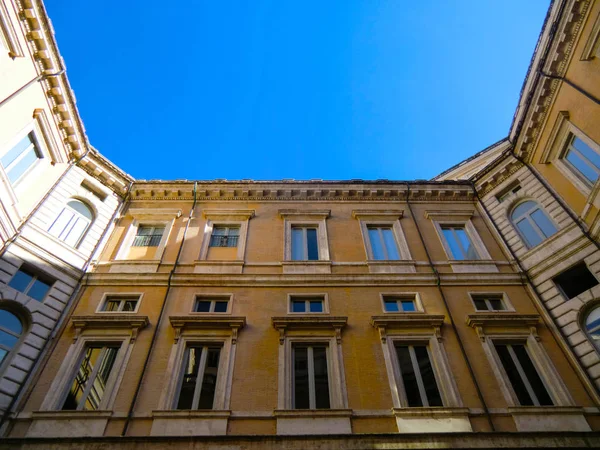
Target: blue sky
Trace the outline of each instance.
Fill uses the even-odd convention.
[[[124,170],[139,179],[314,179],[428,179],[507,135],[519,94],[550,0],[444,0],[422,1],[394,0],[236,0],[197,0],[186,2],[45,0],[91,144]]]

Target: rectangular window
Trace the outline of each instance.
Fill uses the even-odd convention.
[[[475,307],[477,311],[502,311],[506,310],[502,295],[489,295],[473,295],[472,297]]]
[[[598,178],[600,173],[600,154],[582,140],[573,134],[569,140],[566,149],[566,151],[563,158],[568,162],[570,167],[576,172],[578,176],[589,184],[594,184]]]
[[[567,298],[571,299],[599,284],[598,281],[595,277],[589,270],[584,261],[564,271],[552,279],[554,282],[564,294]]]
[[[443,406],[441,396],[437,384],[431,363],[428,351],[427,346],[423,345],[407,345],[397,344],[395,348],[398,360],[400,372],[403,383],[406,396],[409,407],[424,407]]]
[[[139,295],[131,296],[125,296],[111,295],[107,296],[102,306],[101,311],[108,312],[135,312],[140,298]]]
[[[509,187],[503,190],[498,194],[496,196],[497,200],[501,203],[505,201],[510,198],[519,191],[521,190],[521,187],[518,181],[513,183],[509,186]]]
[[[208,345],[192,345],[187,348],[185,352],[180,384],[179,391],[177,398],[176,409],[185,410],[208,409],[213,409],[221,348]]]
[[[412,298],[400,296],[387,296],[387,295],[383,297],[384,307],[385,312],[417,312],[416,304],[414,296]]]
[[[21,292],[38,301],[43,301],[43,300],[54,283],[54,280],[44,274],[42,274],[29,267],[22,266],[7,285]]]
[[[369,240],[371,245],[374,260],[399,260],[400,258],[392,227],[390,226],[368,226],[367,228],[369,236]]]
[[[226,313],[228,309],[229,298],[225,297],[196,297],[194,308],[194,312],[209,313]]]
[[[165,228],[164,226],[152,226],[140,225],[137,230],[137,233],[132,244],[133,247],[155,247],[159,246],[161,240],[164,232]]]
[[[240,231],[240,227],[215,226],[212,232],[209,247],[237,247]]]
[[[321,313],[325,312],[324,303],[324,298],[312,297],[292,296],[290,299],[290,306],[289,311],[295,313]]]
[[[468,235],[464,226],[460,225],[443,225],[441,228],[445,239],[454,259],[457,260],[473,260],[480,259]]]
[[[327,361],[327,347],[323,345],[295,345],[293,348],[293,405],[294,409],[326,409],[330,408],[330,402],[329,383]]]
[[[546,388],[532,362],[524,345],[520,344],[503,344],[495,343],[494,346],[507,376],[518,399],[521,406],[540,406],[553,405],[553,402],[548,393]]]
[[[294,226],[291,230],[292,240],[291,244],[292,250],[292,260],[319,260],[318,240],[317,233],[317,227],[298,227]]]
[[[10,181],[13,185],[40,159],[44,157],[36,142],[33,132],[30,132],[11,149],[0,158],[0,161]]]
[[[62,407],[63,410],[98,410],[106,389],[106,387],[120,346],[92,345],[86,349],[84,356],[76,373],[66,399]]]

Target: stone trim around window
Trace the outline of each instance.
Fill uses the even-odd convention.
[[[117,314],[125,314],[127,315],[136,314],[139,310],[140,305],[144,295],[144,292],[105,292],[102,297],[97,307],[95,312],[98,314],[109,314],[113,317]],[[137,297],[136,307],[134,311],[110,311],[102,310],[107,301],[110,300],[110,297],[119,298],[129,298],[133,299]]]
[[[287,313],[295,316],[302,315],[321,315],[330,313],[328,293],[287,293]],[[323,299],[323,312],[292,312],[292,301],[296,298],[306,298]]]
[[[590,33],[586,42],[580,58],[581,61],[590,61],[595,58],[600,57],[600,16],[597,16]]]
[[[0,2],[0,35],[0,41],[6,44],[9,57],[13,59],[24,56],[23,50],[10,20],[9,12],[4,2]]]
[[[244,262],[245,257],[249,220],[255,216],[255,210],[232,209],[228,210],[211,209],[209,210],[204,210],[203,214],[206,219],[200,253],[198,261],[206,261],[207,259],[212,231],[214,226],[222,225],[227,226],[239,226],[240,230],[238,240],[236,260]],[[197,267],[202,267],[201,271],[206,272],[213,273],[208,265],[214,263],[211,261]],[[238,270],[232,269],[234,273],[241,273],[241,266]],[[218,265],[220,263],[215,260],[214,264]]]
[[[515,313],[516,311],[510,300],[508,296],[505,292],[491,291],[469,291],[468,295],[474,310],[478,313],[484,313],[487,311],[481,311],[477,310],[474,301],[474,297],[485,296],[496,296],[501,297],[501,299],[505,308],[504,310],[490,310],[489,313]]]
[[[379,331],[392,399],[393,406],[399,432],[403,433],[418,432],[431,432],[433,427],[436,432],[468,432],[472,431],[468,413],[468,408],[464,408],[456,383],[454,379],[442,341],[441,330],[445,317],[444,315],[433,315],[418,313],[397,313],[392,316],[373,316],[370,323]],[[394,344],[399,343],[427,345],[436,381],[444,406],[440,407],[414,408],[408,407],[408,402],[403,388],[403,384]]]
[[[279,214],[284,221],[284,240],[283,273],[331,273],[331,266],[328,239],[326,224],[326,220],[330,215],[330,210],[310,210],[280,209]],[[292,247],[291,229],[296,225],[316,226],[317,230],[319,260],[315,261],[296,261],[292,260]]]
[[[409,313],[414,314],[424,313],[425,309],[423,303],[421,299],[420,293],[416,292],[380,292],[379,294],[381,307],[383,312],[386,316],[400,314],[406,314],[410,312],[392,312],[386,311],[385,306],[385,300],[391,298],[395,297],[400,299],[413,300],[414,302],[416,311]]]
[[[209,293],[202,292],[200,293],[195,293],[192,295],[192,299],[190,311],[190,314],[195,315],[218,315],[216,316],[226,315],[230,316],[232,312],[233,307],[234,295],[233,293]],[[227,312],[204,312],[194,311],[195,307],[198,300],[203,301],[214,300],[227,301]]]
[[[408,244],[401,225],[401,220],[403,216],[403,210],[353,210],[352,214],[359,222],[366,253],[367,262],[370,273],[416,273],[416,269],[410,252]],[[374,259],[372,247],[369,237],[368,227],[368,226],[375,225],[391,226],[394,236],[400,258],[400,260],[378,260]]]

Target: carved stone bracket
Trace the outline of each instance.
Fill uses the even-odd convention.
[[[134,341],[137,337],[139,330],[147,326],[149,322],[148,316],[135,316],[123,314],[110,314],[112,315],[78,316],[73,316],[71,319],[72,325],[75,331],[74,342],[79,338],[84,330],[89,329],[129,329],[131,333],[131,340]]]
[[[279,339],[280,345],[284,344],[288,329],[319,330],[328,329],[334,331],[337,343],[341,344],[341,330],[347,325],[347,317],[333,316],[318,317],[312,316],[297,316],[293,317],[272,317],[272,323],[274,328],[279,331]]]
[[[371,323],[379,332],[382,343],[386,341],[389,329],[402,330],[413,330],[418,328],[433,329],[436,338],[440,341],[442,340],[441,329],[445,316],[443,315],[434,315],[418,313],[401,313],[399,314],[392,314],[388,315],[372,316]]]
[[[467,316],[466,321],[467,325],[472,327],[482,342],[485,341],[486,335],[493,334],[497,334],[497,331],[504,334],[516,331],[522,334],[531,335],[539,342],[540,339],[537,333],[537,326],[540,322],[540,316],[532,314],[496,313],[475,313]]]
[[[169,319],[171,324],[175,331],[175,343],[177,343],[183,331],[190,329],[219,330],[231,330],[232,344],[237,344],[238,331],[244,327],[246,323],[246,320],[244,316],[204,316],[170,316]]]

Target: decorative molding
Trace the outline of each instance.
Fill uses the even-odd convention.
[[[281,209],[278,211],[281,218],[285,218],[290,217],[294,218],[301,217],[317,218],[321,219],[330,217],[331,210],[309,210],[287,209]]]
[[[568,111],[559,111],[556,119],[548,139],[548,143],[545,147],[540,157],[540,163],[544,164],[549,162],[551,151],[556,149],[555,148],[559,134],[559,133],[563,132],[565,124],[570,121],[570,115]]]
[[[485,341],[486,335],[486,329],[493,327],[499,328],[505,331],[509,328],[521,328],[527,330],[527,334],[533,335],[536,340],[540,340],[537,334],[537,325],[541,322],[539,314],[520,314],[510,313],[500,314],[494,312],[492,313],[478,313],[467,315],[466,320],[466,324],[474,329],[481,341]]]
[[[589,35],[581,55],[580,60],[583,61],[589,61],[597,57],[600,50],[600,15],[598,15],[595,21],[591,31]]]
[[[232,338],[232,345],[237,342],[238,331],[242,329],[246,324],[246,320],[245,316],[233,316],[196,315],[192,316],[170,316],[169,319],[172,326],[175,330],[175,342],[177,343],[183,331],[190,329],[198,329],[209,330],[222,329],[231,330]]]
[[[363,218],[371,219],[376,218],[397,219],[401,219],[403,216],[404,210],[352,210],[352,217],[358,219]]]
[[[179,218],[182,214],[182,209],[156,208],[128,208],[127,214],[132,216],[136,218],[147,218],[166,219]]]
[[[347,324],[347,317],[339,316],[326,316],[326,317],[311,315],[304,316],[282,317],[272,317],[272,326],[280,332],[280,344],[283,345],[285,341],[287,330],[292,329],[330,329],[334,330],[337,343],[341,344],[341,331]]]
[[[133,316],[129,314],[111,314],[109,315],[98,315],[72,316],[71,321],[75,331],[74,342],[79,338],[84,330],[89,329],[127,329],[131,330],[131,341],[135,340],[140,330],[148,325],[149,321],[148,316]]]
[[[205,218],[216,219],[226,219],[247,220],[253,218],[255,215],[255,210],[233,209],[206,209],[202,211]]]
[[[435,219],[437,220],[449,218],[463,218],[467,219],[471,218],[474,214],[475,210],[473,208],[468,210],[427,210],[424,215],[426,219]]]
[[[371,325],[379,331],[380,337],[382,344],[386,342],[389,329],[408,329],[412,330],[418,328],[432,328],[438,341],[442,340],[441,333],[441,328],[443,325],[445,315],[434,315],[415,312],[409,313],[388,313],[384,315],[371,316]]]

